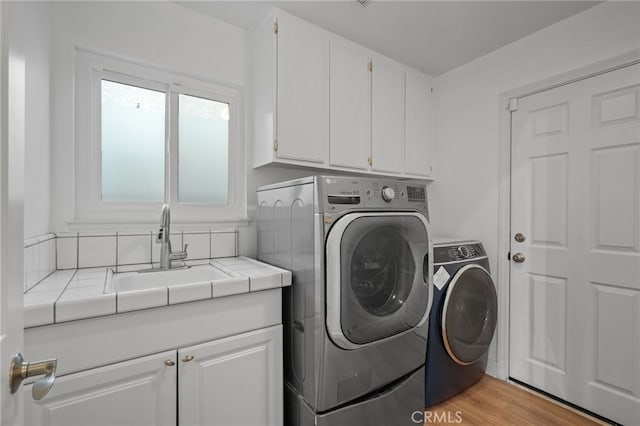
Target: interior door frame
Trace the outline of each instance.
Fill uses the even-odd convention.
[[[500,115],[499,140],[499,185],[498,232],[498,254],[497,265],[498,291],[497,356],[498,360],[496,373],[498,378],[505,380],[509,379],[509,353],[510,343],[509,339],[510,291],[511,286],[509,253],[511,241],[511,116],[512,108],[517,106],[517,99],[559,87],[622,68],[640,63],[640,49],[635,49],[629,52],[582,67],[530,84],[504,92],[499,95]]]

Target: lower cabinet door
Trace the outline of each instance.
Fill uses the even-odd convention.
[[[24,386],[25,424],[30,426],[47,425],[72,426],[91,426],[95,425],[114,426],[153,426],[176,425],[176,391],[177,369],[176,350],[152,355],[64,376],[57,378],[49,394],[39,401],[34,401],[31,395],[32,385]]]
[[[196,425],[219,426],[281,426],[283,421],[282,325],[278,325],[178,350],[179,366],[178,390],[179,400],[179,426]]]

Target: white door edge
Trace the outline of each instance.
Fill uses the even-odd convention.
[[[511,229],[510,217],[511,195],[511,113],[508,107],[510,99],[517,98],[552,89],[560,86],[592,77],[610,71],[640,63],[640,49],[635,49],[629,52],[591,64],[530,84],[506,91],[500,94],[500,107],[499,142],[499,187],[497,280],[498,300],[498,318],[496,334],[497,342],[497,366],[488,366],[487,371],[494,372],[496,377],[505,380],[509,378],[509,325],[510,269],[510,261],[508,257],[510,249]]]

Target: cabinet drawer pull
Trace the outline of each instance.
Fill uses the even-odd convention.
[[[191,355],[185,355],[182,360],[184,362],[189,362],[193,360],[195,358]]]
[[[164,361],[164,364],[167,366],[174,366],[175,364],[174,360],[168,359]]]

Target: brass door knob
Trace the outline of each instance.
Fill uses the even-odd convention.
[[[56,378],[55,373],[57,365],[57,359],[52,359],[36,362],[26,362],[20,353],[16,353],[12,358],[10,368],[10,385],[11,393],[15,393],[24,379],[35,376],[44,375],[44,377],[35,381],[32,387],[32,395],[34,400],[40,400],[45,397],[52,387]]]
[[[525,261],[525,257],[522,253],[518,252],[512,256],[512,260],[517,263],[522,263]]]

